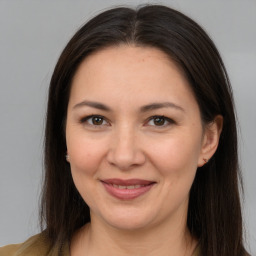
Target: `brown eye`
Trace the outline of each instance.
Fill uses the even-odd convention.
[[[83,124],[85,124],[93,126],[103,126],[108,125],[108,123],[103,116],[93,115],[91,115],[81,119],[80,122]]]
[[[164,116],[154,116],[150,118],[148,122],[148,125],[152,126],[165,127],[172,124],[175,124],[174,120],[171,119]]]
[[[92,124],[95,125],[102,125],[104,120],[102,117],[101,117],[95,116],[97,117],[92,117]]]
[[[166,120],[164,119],[166,118],[160,117],[155,117],[153,120],[153,121],[156,126],[160,126],[164,125]]]

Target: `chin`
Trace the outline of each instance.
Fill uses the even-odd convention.
[[[149,223],[146,223],[144,219],[144,221],[138,221],[125,219],[121,219],[117,221],[109,222],[109,223],[113,228],[124,231],[136,231],[146,229],[148,226],[149,228]]]
[[[131,231],[143,229],[149,227],[152,222],[154,222],[154,217],[151,210],[150,214],[145,214],[148,212],[146,211],[138,211],[126,210],[124,211],[122,210],[118,212],[113,211],[108,214],[108,216],[102,216],[103,220],[111,226],[116,229],[127,231]]]

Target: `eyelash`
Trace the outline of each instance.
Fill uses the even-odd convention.
[[[164,123],[163,125],[150,125],[148,126],[153,126],[161,128],[163,128],[173,124],[175,124],[175,122],[174,120],[167,117],[163,115],[156,115],[147,119],[146,123],[148,123],[157,119],[157,118],[165,122]],[[101,124],[97,125],[92,123],[89,123],[88,121],[93,118],[99,118],[103,120],[103,122],[105,122],[109,123],[109,122],[104,116],[98,115],[88,115],[90,116],[83,117],[80,121],[81,124],[85,124],[86,123],[90,126],[96,128],[101,128],[107,124]],[[166,123],[167,121],[167,125]]]
[[[107,121],[106,121],[105,117],[100,115],[91,115],[87,116],[81,119],[80,122],[82,124],[86,124],[92,127],[97,128],[102,128],[103,125],[102,124],[98,125],[92,124],[94,123],[89,123],[88,121],[93,118],[99,118],[106,122],[109,122]]]
[[[175,124],[175,121],[174,120],[162,115],[159,116],[158,115],[150,117],[147,121],[148,123],[153,120],[153,121],[158,118],[161,119],[165,120],[164,121],[165,124],[167,121],[167,124],[161,125],[159,126],[155,125],[153,126],[160,127],[164,127],[168,126],[172,124]]]

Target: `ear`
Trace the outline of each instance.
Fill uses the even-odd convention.
[[[69,162],[70,162],[70,158],[67,150],[66,156],[64,157],[66,157],[66,161]]]
[[[217,149],[219,142],[219,140],[223,125],[223,118],[221,115],[217,115],[213,121],[205,126],[204,131],[202,142],[202,145],[200,155],[198,161],[198,167],[202,166],[209,161],[209,159],[213,156]]]

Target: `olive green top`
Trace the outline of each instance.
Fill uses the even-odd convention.
[[[33,236],[23,243],[19,244],[8,245],[3,247],[0,247],[0,256],[58,256],[58,251],[55,249],[49,249],[49,244],[43,234],[43,233]],[[62,255],[65,256],[70,256],[68,243],[65,243],[63,247]],[[192,256],[199,256],[199,247],[197,247]]]
[[[59,256],[58,251],[56,248],[50,249],[49,242],[45,235],[44,236],[44,232],[41,233],[31,237],[26,241],[24,243],[18,244],[13,244],[2,247],[0,247],[0,256]],[[61,256],[69,256],[69,247],[67,242],[62,248],[63,248]]]

